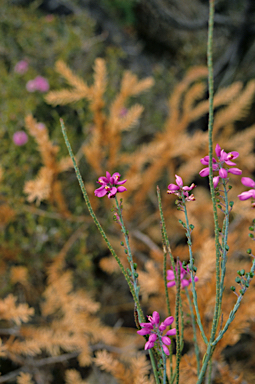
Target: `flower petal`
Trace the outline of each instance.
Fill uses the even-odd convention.
[[[147,328],[143,328],[143,329],[137,331],[138,334],[142,336],[147,335],[151,333],[151,330]]]
[[[149,341],[147,342],[146,342],[145,346],[144,350],[145,348],[145,350],[150,349],[154,347],[154,343]]]
[[[237,175],[241,175],[242,174],[242,170],[241,170],[237,168],[232,168],[228,170],[229,173]]]
[[[125,183],[126,183],[127,179],[125,179],[125,180],[117,182],[116,185],[121,185]]]
[[[226,164],[230,166],[233,166],[237,164],[229,160],[226,160],[225,163]]]
[[[221,153],[221,148],[217,142],[215,149],[215,154],[216,152],[217,157],[220,157]]]
[[[167,285],[168,288],[175,286],[176,282],[175,284],[175,281],[170,281],[172,282],[168,282]]]
[[[241,179],[241,183],[245,186],[252,188],[255,188],[255,183],[251,178],[247,177],[242,177]]]
[[[175,175],[176,179],[176,184],[180,187],[184,186],[183,185],[183,181],[181,177],[177,175]]]
[[[159,324],[160,318],[159,313],[156,311],[154,311],[152,316],[153,324]]]
[[[216,188],[219,182],[220,178],[219,176],[215,176],[217,177],[213,177],[213,182],[214,188]]]
[[[172,191],[176,191],[180,189],[180,187],[174,184],[169,184],[168,186],[168,190]]]
[[[106,177],[108,182],[110,182],[111,175],[107,170],[106,172]]]
[[[227,158],[228,159],[234,159],[238,157],[239,155],[240,154],[236,151],[231,151],[233,152],[229,152]]]
[[[151,329],[153,329],[153,325],[150,323],[140,323],[140,326],[145,327]]]
[[[162,336],[161,339],[164,344],[169,345],[171,344],[171,340],[166,336]]]
[[[117,192],[121,192],[120,193],[128,190],[124,187],[122,186],[118,187],[117,188]]]
[[[174,278],[174,274],[173,270],[167,270],[167,279],[170,280],[174,279],[175,277]]]
[[[171,336],[176,335],[176,328],[174,328],[166,332],[166,335]]]
[[[174,321],[174,317],[172,316],[170,316],[166,318],[163,322],[163,324],[167,326],[171,325]]]
[[[238,196],[239,200],[243,201],[248,199],[251,198],[255,198],[254,195],[255,197],[255,190],[253,189],[242,193],[239,195]]]
[[[110,190],[110,192],[108,194],[108,198],[111,198],[115,196],[117,192],[117,188],[116,187],[112,187]]]
[[[219,176],[222,178],[227,178],[228,177],[228,173],[226,169],[222,168],[220,168],[219,172]]]
[[[155,342],[157,339],[157,334],[154,333],[149,336],[149,341],[151,342]]]
[[[103,186],[99,188],[94,191],[95,195],[95,196],[100,197],[102,197],[106,195],[107,193],[107,191],[104,186]]]
[[[199,174],[201,177],[205,177],[209,175],[209,167],[202,169],[199,173]]]
[[[162,347],[165,353],[165,354],[169,356],[169,351],[167,347],[163,344]]]
[[[162,322],[159,327],[159,329],[161,332],[165,330],[166,329],[166,325]]]

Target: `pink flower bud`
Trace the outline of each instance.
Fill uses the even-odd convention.
[[[241,183],[245,186],[252,188],[255,188],[255,183],[251,178],[247,177],[242,177],[241,179]]]

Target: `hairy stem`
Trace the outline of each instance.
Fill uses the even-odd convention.
[[[192,325],[193,329],[193,336],[195,352],[196,356],[197,364],[197,373],[199,376],[200,366],[199,351],[197,339],[196,332],[196,324],[195,315],[193,309],[192,302],[190,297],[189,292],[187,287],[185,287],[185,290],[189,305],[190,309]]]

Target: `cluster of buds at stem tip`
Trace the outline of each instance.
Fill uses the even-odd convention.
[[[160,316],[158,312],[154,311],[152,316],[148,316],[149,323],[142,323],[139,325],[143,328],[139,330],[138,329],[137,333],[142,336],[149,335],[148,340],[145,345],[145,350],[152,348],[156,345],[162,349],[166,355],[169,355],[169,351],[167,346],[171,345],[171,341],[168,336],[176,335],[176,330],[175,328],[168,330],[164,336],[163,333],[166,329],[166,328],[172,324],[174,320],[173,316],[167,317],[159,326],[160,320]]]
[[[221,179],[228,179],[228,173],[230,173],[236,175],[241,175],[242,171],[238,168],[228,168],[230,167],[224,168],[224,166],[233,166],[237,164],[231,161],[235,159],[239,156],[238,152],[234,151],[227,153],[217,144],[215,148],[215,152],[217,157],[217,161],[214,157],[212,160],[212,166],[213,172],[218,172],[217,176],[213,177],[213,184],[215,189],[218,185]],[[207,166],[208,167],[202,169],[199,173],[201,177],[204,177],[209,176],[209,157],[208,155],[206,156],[200,160],[202,164]]]
[[[175,175],[176,180],[176,184],[169,184],[168,187],[167,193],[170,194],[175,194],[179,199],[179,201],[177,203],[180,208],[182,205],[182,200],[184,197],[185,201],[194,201],[195,199],[194,195],[189,193],[192,190],[196,187],[194,183],[192,183],[189,187],[187,186],[183,186],[183,181],[181,177],[177,175]]]
[[[250,278],[251,280],[254,276],[254,274],[252,271],[248,272],[246,272],[246,274],[244,269],[237,271],[238,277],[236,277],[235,282],[239,285],[241,289],[239,291],[240,295],[244,295],[245,291],[249,288],[250,282]],[[234,291],[236,290],[234,286],[231,286],[231,290],[238,296],[240,296]]]

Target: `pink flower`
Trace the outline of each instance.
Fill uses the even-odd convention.
[[[174,194],[180,198],[182,197],[181,191],[182,192],[183,192],[186,201],[194,201],[195,199],[194,195],[193,194],[189,195],[189,192],[196,187],[194,183],[191,184],[190,187],[186,186],[183,186],[183,181],[181,177],[177,175],[175,175],[176,179],[176,184],[169,184],[167,193],[170,194]]]
[[[154,311],[152,316],[148,316],[149,323],[140,323],[143,328],[137,331],[138,334],[143,336],[145,335],[149,335],[149,339],[145,344],[145,350],[149,349],[154,347],[156,341],[158,341],[163,350],[166,355],[170,355],[167,346],[171,344],[171,339],[166,336],[171,336],[176,334],[176,330],[175,328],[168,331],[163,336],[163,331],[170,325],[173,323],[174,319],[172,316],[168,317],[159,325],[160,319],[159,313],[156,311]]]
[[[112,198],[115,197],[116,193],[120,192],[120,193],[125,191],[127,190],[125,187],[121,186],[116,187],[116,185],[122,185],[128,180],[119,181],[121,175],[117,172],[112,175],[108,172],[106,170],[106,177],[103,176],[98,179],[97,183],[101,184],[102,186],[94,191],[96,197],[102,197],[108,194],[108,198]]]
[[[179,260],[180,268],[180,272],[181,288],[183,289],[189,285],[192,281],[190,275],[190,271],[189,267],[186,267],[186,269],[183,268],[181,263]],[[168,270],[167,271],[167,280],[171,281],[168,284],[167,282],[167,287],[171,287],[176,285],[174,273],[172,269]],[[194,278],[195,283],[197,280],[198,282],[198,278],[196,275]],[[177,265],[176,267],[176,273],[177,271]]]
[[[28,68],[28,62],[26,60],[22,60],[18,62],[17,62],[14,68],[14,71],[19,74],[25,74],[27,72]]]
[[[15,145],[20,146],[21,146],[27,143],[28,139],[28,137],[26,133],[24,131],[20,130],[20,131],[15,132],[13,136],[13,141]]]
[[[241,169],[235,168],[226,168],[228,169],[223,168],[224,163],[225,165],[232,166],[237,164],[231,161],[239,156],[238,152],[234,151],[227,153],[218,145],[220,144],[216,144],[215,151],[216,155],[218,158],[217,162],[215,158],[212,159],[213,163],[212,165],[213,171],[218,171],[219,175],[213,178],[213,182],[214,188],[216,188],[220,180],[220,178],[224,179],[228,178],[228,173],[231,173],[237,175],[241,175],[242,173]],[[203,165],[207,165],[208,167],[202,169],[199,173],[201,177],[205,177],[209,175],[209,156],[206,156],[200,160]]]
[[[241,182],[244,186],[248,187],[252,187],[254,189],[250,189],[249,191],[244,192],[239,195],[238,196],[241,201],[247,200],[247,199],[251,198],[255,199],[255,183],[251,178],[247,177],[243,177],[241,178]],[[255,207],[255,203],[253,203],[252,205],[253,209]]]
[[[48,91],[49,89],[49,84],[47,79],[41,76],[37,76],[36,78],[27,82],[26,87],[27,91],[29,92],[33,92],[38,91],[43,93]]]

